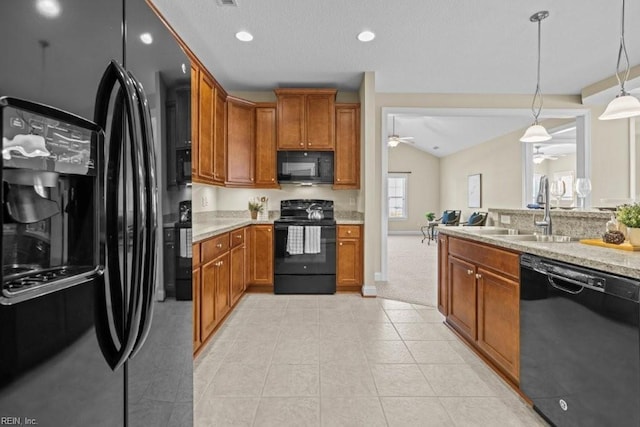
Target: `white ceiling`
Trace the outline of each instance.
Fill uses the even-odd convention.
[[[152,0],[194,52],[227,90],[270,90],[276,87],[328,86],[346,90],[358,90],[364,71],[375,71],[376,92],[415,93],[533,94],[536,78],[537,43],[537,25],[530,22],[529,17],[539,10],[549,10],[550,16],[542,22],[542,56],[541,87],[544,94],[579,94],[584,87],[614,74],[619,40],[621,1],[601,0],[588,1],[578,0],[551,1],[465,0],[447,1],[425,0],[237,0],[238,7],[222,7],[217,0]],[[396,134],[415,137],[415,147],[441,157],[531,125],[531,115],[526,113],[520,116],[462,117],[426,117],[418,115],[399,115],[396,125]],[[640,1],[627,1],[626,39],[631,65],[640,63],[640,26],[633,24],[632,17],[640,16]],[[356,35],[364,29],[375,31],[376,39],[368,43],[357,42]],[[249,43],[239,42],[234,35],[239,30],[251,31],[255,39]],[[387,132],[391,134],[391,116],[387,115]]]
[[[537,25],[529,21],[529,16],[540,10],[550,10],[550,17],[542,22],[542,89],[544,94],[579,94],[582,88],[613,74],[617,55],[621,1],[601,0],[530,1],[488,0],[460,0],[452,1],[430,0],[237,0],[238,7],[221,7],[216,0],[153,0],[172,25],[224,87],[230,90],[265,90],[280,86],[334,86],[344,90],[358,90],[363,71],[375,71],[377,92],[476,93],[532,93],[535,88]],[[631,64],[640,63],[640,26],[634,24],[631,18],[640,16],[640,1],[628,1],[626,34]],[[376,32],[376,39],[368,44],[357,41],[356,36],[363,28]],[[233,35],[240,30],[247,30],[255,36],[251,43],[240,43]]]

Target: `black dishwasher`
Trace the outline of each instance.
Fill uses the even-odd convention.
[[[523,253],[521,260],[520,327],[520,389],[534,402],[534,409],[554,425],[561,427],[578,426],[582,427],[597,426],[640,426],[640,360],[639,297],[640,281]]]

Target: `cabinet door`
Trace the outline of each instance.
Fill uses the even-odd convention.
[[[301,94],[286,94],[284,95],[278,95],[277,110],[277,148],[280,150],[306,150],[304,128],[305,106],[305,96]]]
[[[276,110],[275,105],[271,107],[260,107],[256,108],[255,144],[256,153],[255,158],[256,166],[255,185],[261,187],[277,187],[276,176],[276,159],[277,155],[276,144]]]
[[[360,181],[360,113],[359,105],[355,104],[336,105],[335,159],[335,170],[334,188],[341,188],[358,189]]]
[[[245,246],[243,245],[237,246],[230,251],[230,305],[233,306],[241,296],[244,291],[245,281]]]
[[[447,318],[448,322],[454,326],[458,331],[472,341],[476,340],[476,334],[477,330],[476,325],[476,270],[474,265],[449,255],[448,260],[448,286],[449,312]]]
[[[175,147],[178,149],[182,149],[191,148],[191,133],[190,135],[191,117],[190,88],[187,87],[176,88],[176,132]]]
[[[200,337],[201,341],[205,341],[212,332],[215,327],[217,320],[215,308],[215,303],[217,272],[216,260],[213,260],[204,264],[201,269],[201,289],[200,296],[201,300],[200,307]]]
[[[205,73],[200,72],[199,87],[198,109],[199,113],[198,138],[198,175],[202,180],[212,182],[214,177],[214,167],[213,163],[214,149],[215,97],[215,89],[214,84]]]
[[[220,88],[216,86],[215,89],[214,112],[215,116],[214,125],[213,152],[213,180],[217,183],[223,184],[225,182],[226,172],[226,95]]]
[[[273,227],[269,225],[256,225],[251,227],[251,254],[250,258],[251,264],[251,283],[258,285],[273,285]]]
[[[519,377],[519,283],[478,267],[478,335],[477,344],[504,372],[517,382]]]
[[[201,284],[201,272],[200,268],[192,269],[192,284],[193,306],[193,352],[197,351],[201,344],[200,321],[200,306],[201,300],[200,296]]]
[[[199,146],[199,71],[193,64],[191,67],[191,130],[192,152],[192,179],[197,180],[199,179],[199,154],[200,156]]]
[[[337,256],[337,286],[354,286],[362,284],[361,275],[362,268],[361,257],[361,245],[359,239],[338,239]]]
[[[228,252],[215,260],[214,262],[216,269],[215,298],[215,309],[216,323],[220,322],[220,321],[228,311],[230,306],[229,295],[230,265],[229,258],[229,254]]]
[[[253,104],[232,98],[227,98],[227,165],[226,182],[230,184],[234,184],[250,186],[254,183],[255,169],[254,128],[254,123],[255,109]]]
[[[166,167],[166,177],[167,187],[176,186],[176,153],[175,149],[177,138],[176,103],[172,101],[166,103],[165,112],[166,110],[166,140],[167,142],[165,147]]]
[[[447,316],[448,312],[447,274],[448,241],[447,235],[439,234],[437,238],[438,240],[438,310],[445,316]]]
[[[305,141],[308,150],[334,150],[335,126],[335,94],[331,95],[321,94],[308,94],[306,97],[305,124],[306,136]]]

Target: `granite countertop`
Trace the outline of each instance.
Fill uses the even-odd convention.
[[[514,241],[506,240],[497,236],[488,234],[478,234],[477,230],[484,227],[443,227],[438,227],[439,233],[485,243],[519,252],[542,256],[561,261],[633,278],[640,279],[640,252],[635,252],[588,245],[577,242],[557,243],[532,242],[528,241]]]
[[[232,217],[227,216],[223,217],[218,216],[214,213],[209,214],[205,213],[198,213],[193,220],[193,244],[201,241],[248,225],[265,224],[273,224],[276,219],[278,219],[277,215],[270,215],[268,220],[252,220],[246,216]],[[347,214],[340,212],[336,212],[336,223],[339,225],[345,225],[364,224],[364,220],[361,215]]]

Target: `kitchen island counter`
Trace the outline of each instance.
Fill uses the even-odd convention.
[[[438,232],[443,234],[472,240],[523,253],[529,253],[569,263],[634,278],[640,279],[640,252],[636,252],[593,246],[576,242],[557,243],[509,240],[505,238],[489,234],[479,234],[480,227],[448,227],[442,226],[438,228]]]

